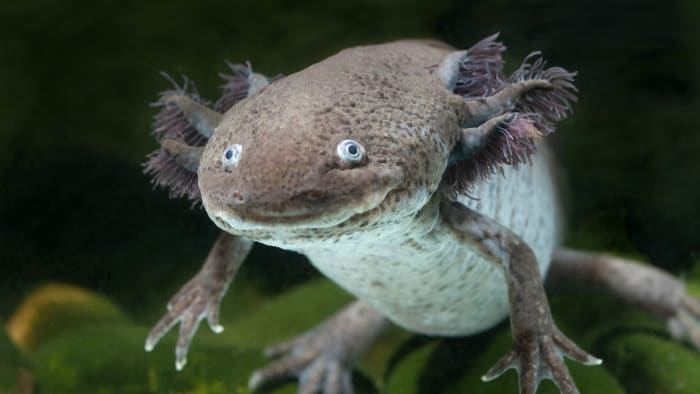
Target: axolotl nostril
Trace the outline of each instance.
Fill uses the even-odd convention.
[[[676,337],[686,337],[700,347],[700,304],[686,294],[683,283],[664,272],[626,260],[560,248],[563,218],[554,161],[543,140],[570,112],[575,98],[574,73],[548,65],[534,52],[511,75],[504,74],[502,56],[505,49],[494,34],[462,52],[437,41],[409,40],[347,49],[291,75],[269,79],[252,71],[250,65],[232,65],[233,75],[227,76],[222,98],[211,104],[185,86],[161,93],[154,134],[162,146],[148,158],[147,169],[157,183],[202,205],[211,219],[223,230],[199,273],[172,298],[168,311],[146,338],[147,351],[175,324],[181,323],[175,367],[185,366],[187,349],[200,322],[206,318],[213,330],[219,332],[219,303],[254,241],[303,253],[324,274],[358,298],[353,303],[306,334],[270,348],[268,354],[281,357],[250,377],[251,389],[293,377],[300,377],[299,393],[352,393],[351,371],[355,362],[390,322],[417,333],[460,337],[484,331],[510,316],[514,347],[482,377],[487,381],[514,367],[519,373],[521,393],[534,393],[542,379],[552,379],[564,394],[579,392],[563,361],[564,356],[591,366],[601,363],[566,337],[554,324],[542,283],[546,274],[559,281],[590,281],[666,320]]]

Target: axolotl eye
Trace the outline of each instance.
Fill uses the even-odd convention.
[[[242,150],[242,146],[239,144],[234,144],[226,148],[222,156],[222,163],[225,167],[236,166],[240,157]]]
[[[342,141],[337,145],[336,152],[340,159],[344,161],[353,163],[361,161],[363,157],[365,152],[363,147],[358,141],[347,139]]]

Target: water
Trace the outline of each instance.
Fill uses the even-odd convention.
[[[634,256],[688,277],[692,288],[698,288],[700,251],[700,165],[699,100],[700,72],[700,5],[692,0],[559,2],[555,1],[399,1],[325,2],[256,1],[179,3],[107,1],[62,3],[38,0],[0,4],[0,147],[0,319],[10,325],[0,332],[0,392],[84,393],[243,393],[249,373],[265,363],[259,352],[264,345],[310,328],[350,298],[318,277],[301,256],[257,245],[222,305],[223,334],[216,336],[200,328],[184,372],[174,373],[174,335],[167,336],[152,354],[142,352],[147,329],[162,315],[167,299],[198,270],[218,232],[199,208],[191,209],[187,201],[170,200],[162,188],[153,191],[139,164],[156,147],[148,131],[157,92],[170,86],[157,72],[192,77],[203,96],[215,98],[225,62],[252,62],[254,69],[269,75],[288,74],[348,46],[408,37],[434,37],[463,48],[498,30],[506,46],[509,71],[531,50],[542,50],[551,64],[578,70],[579,104],[551,139],[570,183],[570,245]],[[606,368],[572,368],[583,391],[688,393],[700,391],[696,370],[700,356],[666,339],[662,326],[607,297],[566,296],[551,297],[556,320],[583,346],[606,359]],[[362,363],[355,381],[358,391],[399,393],[516,392],[512,373],[486,385],[477,379],[510,345],[506,324],[497,329],[470,340],[429,340],[394,329]],[[540,392],[555,392],[549,383]],[[294,392],[289,384],[278,392]]]

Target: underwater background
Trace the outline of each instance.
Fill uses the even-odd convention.
[[[140,164],[157,147],[149,131],[157,93],[172,86],[159,73],[192,78],[203,97],[217,98],[227,62],[251,62],[255,71],[270,75],[291,73],[347,47],[409,37],[433,37],[462,49],[499,30],[506,46],[507,71],[513,70],[527,53],[540,49],[550,64],[578,71],[579,103],[550,139],[569,179],[571,206],[569,245],[643,259],[682,276],[697,296],[700,283],[700,4],[694,0],[590,0],[586,1],[516,0],[216,1],[4,1],[0,5],[0,323],[0,393],[245,393],[249,372],[264,365],[262,347],[306,330],[350,300],[349,296],[321,277],[298,255],[256,244],[224,300],[221,314],[225,332],[215,336],[203,325],[195,337],[184,372],[174,372],[174,331],[149,354],[142,349],[149,328],[160,318],[170,297],[198,270],[218,232],[201,209],[191,209],[189,201],[169,199],[167,190],[153,189]],[[599,368],[570,365],[582,393],[700,393],[700,353],[668,339],[662,324],[604,294],[551,294],[554,318],[571,338],[606,362]],[[507,323],[486,333],[467,339],[431,339],[392,329],[360,364],[355,379],[357,393],[517,393],[516,377],[512,371],[490,384],[478,379],[511,344]],[[553,383],[543,383],[539,393],[556,393]],[[294,393],[291,382],[274,393]]]

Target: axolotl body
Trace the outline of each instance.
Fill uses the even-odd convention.
[[[300,377],[299,393],[352,393],[351,368],[389,321],[416,333],[447,336],[469,335],[486,330],[510,315],[514,346],[483,378],[493,379],[509,368],[518,369],[522,393],[534,393],[541,379],[551,378],[565,394],[578,391],[562,359],[563,355],[592,366],[601,363],[562,334],[552,320],[542,283],[548,271],[559,280],[584,280],[597,283],[667,320],[675,336],[686,336],[700,345],[697,323],[699,304],[685,293],[683,285],[669,274],[631,261],[559,248],[563,232],[563,216],[554,161],[543,139],[568,114],[575,99],[574,74],[531,55],[509,78],[503,74],[502,44],[492,35],[463,52],[436,41],[410,40],[347,49],[296,74],[270,79],[253,72],[249,66],[234,65],[222,98],[213,105],[184,88],[162,93],[154,127],[161,146],[146,165],[157,183],[171,187],[174,192],[200,201],[212,221],[223,230],[201,271],[170,301],[169,311],[153,329],[145,345],[149,351],[171,326],[181,323],[176,359],[178,369],[184,366],[188,347],[199,322],[206,318],[214,331],[222,330],[218,322],[219,303],[254,241],[299,252],[324,274],[359,299],[310,332],[267,350],[279,359],[254,374],[249,383],[253,389],[293,376]]]

